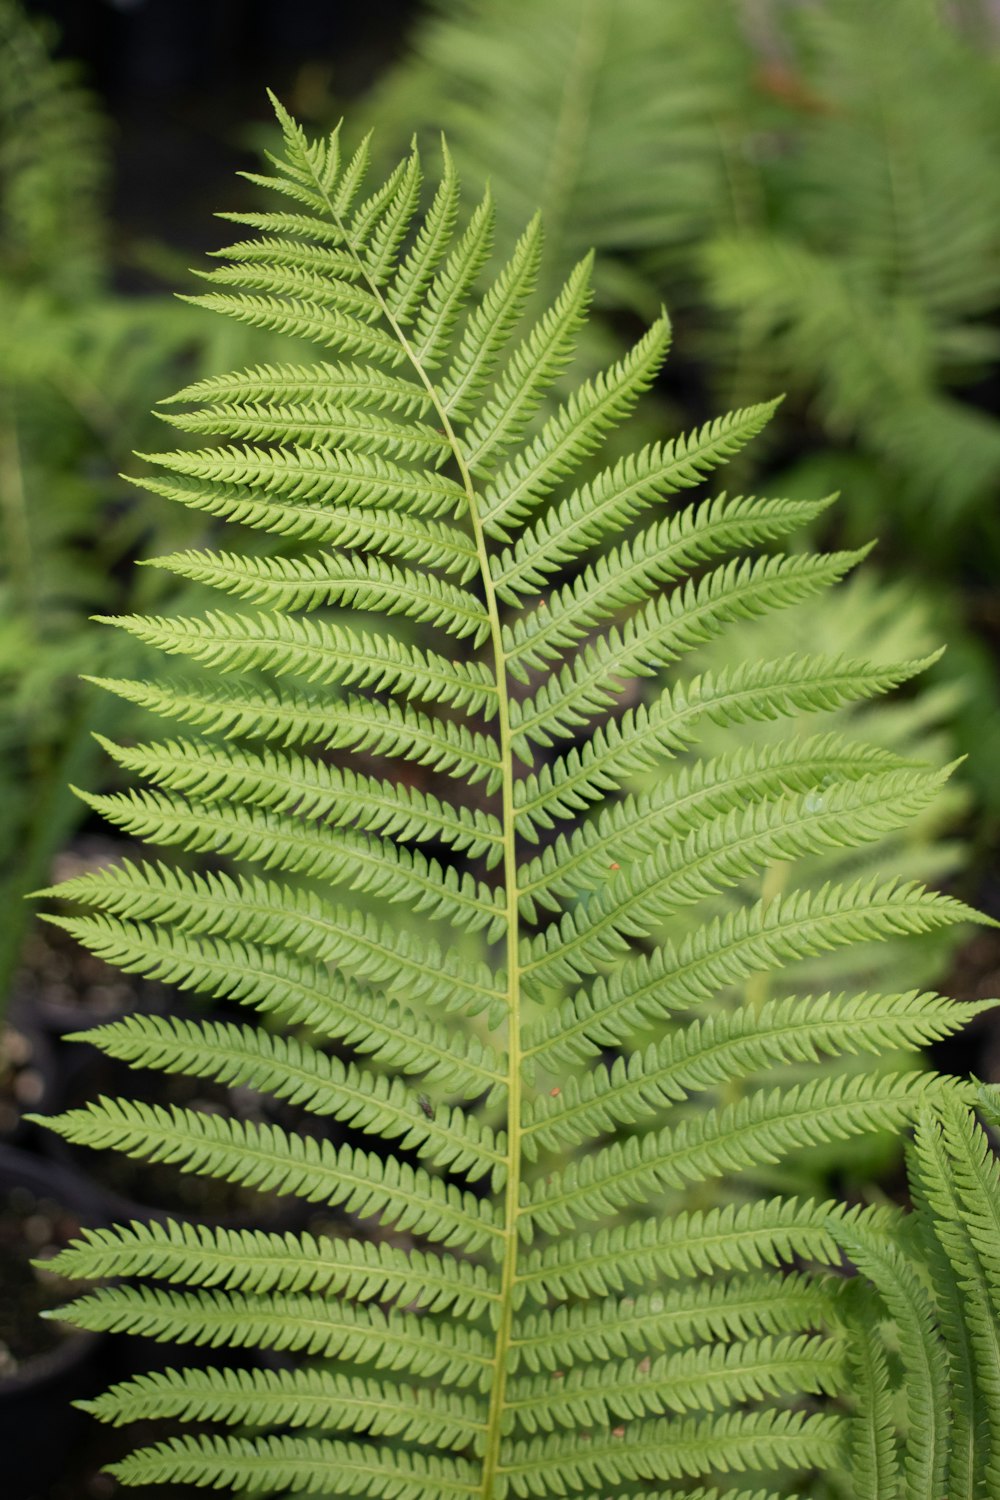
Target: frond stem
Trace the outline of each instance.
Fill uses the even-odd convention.
[[[503,862],[507,928],[507,1150],[502,1242],[500,1303],[494,1350],[486,1444],[479,1494],[482,1500],[492,1500],[500,1463],[502,1424],[512,1334],[520,1210],[521,1114],[520,992],[518,958],[519,937],[515,814],[512,776],[503,776],[502,797]],[[490,573],[488,549],[471,472],[447,411],[430,376],[385,299],[380,286],[370,276],[324,186],[313,178],[361,273],[430,400],[458,468],[466,495],[483,584],[498,697],[497,733],[502,767],[511,765],[513,757],[509,696],[498,599]]]

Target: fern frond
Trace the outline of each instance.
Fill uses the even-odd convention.
[[[838,1237],[858,1269],[869,1277],[894,1319],[900,1335],[902,1356],[907,1368],[906,1396],[908,1437],[905,1466],[909,1494],[930,1497],[943,1493],[950,1435],[950,1390],[944,1352],[935,1334],[932,1305],[915,1272],[891,1241],[883,1240],[852,1227],[837,1229]]]
[[[139,1276],[197,1287],[217,1287],[245,1293],[304,1292],[343,1296],[351,1302],[387,1301],[435,1312],[480,1313],[498,1299],[484,1268],[463,1259],[444,1257],[416,1249],[404,1250],[383,1242],[354,1238],[334,1239],[312,1235],[215,1228],[183,1221],[154,1222],[87,1231],[57,1257],[59,1272],[71,1278],[102,1279]]]
[[[474,1180],[491,1171],[498,1174],[505,1159],[505,1139],[464,1111],[440,1104],[428,1113],[421,1105],[421,1094],[401,1082],[348,1064],[301,1041],[218,1021],[202,1023],[154,1016],[134,1016],[87,1031],[85,1041],[111,1056],[137,1066],[239,1084],[286,1099],[317,1115],[328,1116],[371,1133],[397,1139],[401,1148],[414,1150],[427,1160],[459,1170]]]
[[[324,1369],[258,1369],[251,1371],[188,1368],[141,1376],[112,1388],[103,1396],[80,1406],[102,1421],[120,1425],[123,1421],[177,1418],[183,1421],[214,1421],[251,1427],[335,1425],[353,1431],[461,1450],[478,1439],[480,1446],[485,1429],[480,1408],[471,1398],[412,1388],[399,1388]]]
[[[879,1327],[878,1308],[874,1298],[861,1299],[861,1283],[857,1282],[851,1288],[860,1307],[855,1319],[856,1335],[849,1352],[859,1412],[852,1427],[851,1473],[857,1500],[897,1500],[897,1459],[894,1426],[893,1400],[887,1354]]]
[[[275,1125],[247,1123],[204,1111],[147,1105],[142,1100],[100,1099],[48,1119],[49,1127],[69,1141],[99,1149],[113,1149],[144,1160],[172,1162],[184,1170],[246,1185],[263,1192],[281,1191],[363,1216],[378,1216],[401,1230],[412,1230],[447,1246],[463,1245],[475,1251],[501,1232],[493,1223],[492,1206],[394,1158],[378,1155],[288,1132]]]
[[[602,800],[635,773],[653,768],[660,759],[698,739],[698,730],[708,721],[735,724],[781,718],[800,712],[815,712],[886,692],[927,666],[926,660],[886,668],[859,661],[790,656],[777,661],[754,662],[713,678],[710,673],[662,694],[648,708],[628,709],[621,719],[598,726],[581,749],[574,748],[515,785],[518,833],[530,839],[533,828],[548,828]]]
[[[370,182],[368,141],[347,159],[338,132],[315,142],[276,104],[285,147],[254,180],[285,195],[288,208],[227,216],[263,232],[226,249],[200,305],[337,351],[330,361],[258,364],[187,386],[166,417],[201,445],[147,456],[146,489],[268,540],[255,553],[228,537],[157,559],[210,598],[201,614],[113,618],[142,647],[186,664],[97,679],[126,702],[185,726],[162,741],[101,745],[139,785],[86,800],[128,834],[165,851],[79,874],[47,895],[83,907],[51,918],[104,959],[245,1013],[126,1017],[86,1033],[87,1042],[135,1068],[253,1090],[304,1112],[297,1128],[141,1099],[95,1099],[48,1122],[69,1141],[299,1200],[326,1215],[293,1235],[160,1222],[86,1231],[55,1259],[57,1273],[103,1282],[64,1309],[75,1325],[202,1347],[279,1350],[299,1358],[246,1368],[180,1366],[121,1382],[88,1409],[113,1424],[163,1418],[228,1427],[153,1443],[115,1466],[122,1482],[422,1500],[632,1496],[773,1500],[774,1487],[839,1464],[852,1420],[838,1404],[851,1378],[850,1305],[832,1268],[850,1243],[882,1287],[902,1215],[770,1191],[768,1182],[801,1183],[818,1148],[899,1128],[972,1095],[906,1055],[978,1012],[909,983],[812,985],[809,960],[966,921],[973,913],[880,860],[947,777],[828,722],[800,732],[796,722],[888,693],[928,663],[741,649],[753,622],[827,591],[865,554],[762,551],[816,518],[828,502],[721,495],[679,502],[765,426],[775,403],[757,404],[628,454],[620,429],[657,374],[670,334],[665,315],[621,359],[580,382],[570,369],[590,300],[590,256],[580,260],[551,304],[532,306],[542,235],[535,218],[495,277],[486,270],[496,214],[489,194],[465,217],[450,156],[422,214],[423,166],[414,148],[383,181]],[[991,1170],[950,1113],[945,1148],[969,1157],[953,1188],[969,1218],[968,1263],[993,1276]],[[929,1350],[912,1410],[917,1423],[951,1368],[927,1335],[927,1291],[906,1276],[886,1296],[906,1329],[906,1357]],[[713,732],[773,721],[782,743],[712,747]],[[719,671],[697,665],[705,643],[738,632],[742,659]],[[941,1445],[929,1427],[913,1475],[938,1485]],[[705,1488],[731,1472],[755,1475],[742,1490]],[[866,1367],[874,1401],[884,1388],[877,1352]]]
[[[487,791],[493,790],[501,771],[498,746],[494,738],[451,720],[437,719],[409,707],[405,711],[393,702],[383,703],[347,693],[339,703],[336,721],[331,721],[321,697],[260,687],[235,689],[225,684],[209,688],[199,684],[169,686],[145,682],[93,677],[88,680],[149,711],[232,737],[272,739],[285,746],[305,743],[320,744],[329,749],[355,748],[388,757],[400,757],[473,783],[487,779]]]
[[[100,737],[100,742],[115,761],[168,789],[191,793],[210,800],[233,800],[278,811],[295,810],[302,814],[325,818],[340,826],[354,822],[366,831],[425,840],[439,839],[471,854],[498,857],[502,836],[499,822],[490,812],[462,804],[454,805],[419,789],[329,765],[314,758],[266,751],[258,755],[221,749],[210,742],[174,741],[129,747],[118,746]]]
[[[108,1470],[125,1484],[174,1483],[255,1491],[281,1486],[286,1492],[376,1496],[390,1493],[402,1500],[419,1500],[426,1494],[461,1497],[474,1494],[475,1468],[469,1461],[445,1459],[399,1450],[313,1438],[271,1436],[254,1439],[215,1436],[178,1438],[136,1452]]]
[[[504,552],[492,570],[498,594],[508,603],[515,603],[519,593],[534,593],[548,575],[557,572],[581,553],[600,543],[607,535],[618,531],[648,506],[701,482],[717,465],[735,453],[761,431],[778,403],[770,403],[731,413],[704,426],[696,432],[662,445],[649,448],[605,471],[550,510],[524,533],[509,552]]]

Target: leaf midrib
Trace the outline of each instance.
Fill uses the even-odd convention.
[[[519,926],[512,739],[510,708],[498,598],[492,581],[488,550],[470,470],[444,402],[386,301],[380,287],[370,277],[329,194],[313,170],[314,181],[363,276],[379,300],[384,315],[428,395],[458,467],[468,504],[489,622],[497,695],[497,726],[502,772],[502,829],[504,881],[507,917],[507,1170],[504,1201],[500,1315],[496,1331],[486,1439],[480,1494],[483,1500],[493,1500],[495,1478],[499,1471],[509,1349],[513,1332],[514,1289],[517,1278],[518,1233],[521,1177],[521,1096]]]

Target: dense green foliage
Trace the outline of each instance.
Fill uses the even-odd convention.
[[[133,1016],[86,1033],[87,1041],[136,1066],[259,1088],[327,1124],[321,1134],[142,1100],[100,1098],[48,1122],[67,1139],[290,1195],[345,1215],[341,1229],[296,1234],[140,1223],[87,1233],[59,1259],[59,1270],[104,1282],[67,1309],[72,1322],[196,1345],[275,1348],[304,1358],[246,1369],[176,1369],[120,1384],[91,1406],[107,1422],[166,1417],[224,1425],[143,1448],[115,1467],[123,1481],[406,1497],[678,1494],[733,1473],[793,1495],[819,1470],[838,1483],[853,1427],[840,1401],[852,1381],[842,1278],[791,1267],[840,1267],[841,1245],[862,1257],[898,1230],[896,1212],[790,1195],[772,1181],[813,1151],[972,1102],[971,1086],[889,1060],[953,1031],[975,1010],[919,988],[816,986],[809,961],[971,919],[963,905],[912,880],[857,868],[816,884],[809,862],[827,851],[874,849],[934,803],[944,776],[836,724],[809,722],[907,683],[927,659],[871,662],[860,652],[754,649],[750,624],[824,595],[860,554],[770,550],[817,518],[826,500],[688,495],[766,426],[773,405],[746,406],[675,439],[624,450],[622,426],[666,356],[670,325],[661,316],[622,358],[582,383],[568,373],[589,302],[589,256],[539,308],[540,221],[533,217],[498,271],[489,264],[494,215],[489,195],[463,220],[450,156],[424,214],[417,152],[365,190],[367,146],[342,161],[338,133],[314,143],[279,109],[285,151],[263,183],[289,200],[281,209],[228,216],[255,232],[224,251],[201,306],[317,345],[312,358],[198,380],[168,405],[168,419],[202,443],[154,455],[145,487],[206,518],[206,545],[165,555],[160,566],[207,591],[202,613],[116,617],[113,624],[161,654],[146,675],[104,685],[174,723],[166,739],[106,748],[144,786],[90,802],[129,835],[172,853],[127,860],[65,883],[51,894],[89,910],[55,919],[101,956],[245,1011],[239,1018]],[[728,634],[748,643],[731,664],[703,667],[700,653]],[[219,538],[223,524],[265,539],[262,550]],[[773,724],[780,737],[743,740],[743,726]],[[742,1202],[718,1200],[731,1183],[750,1186]]]
[[[163,591],[152,576],[130,566],[152,525],[147,511],[120,477],[136,445],[149,446],[158,427],[145,410],[178,370],[240,355],[247,339],[217,338],[164,295],[126,297],[115,290],[106,204],[108,126],[70,64],[52,59],[51,36],[11,0],[0,0],[0,808],[0,1010],[6,1005],[28,915],[23,895],[48,877],[53,856],[69,841],[85,810],[66,790],[69,781],[93,784],[99,769],[91,729],[113,730],[124,717],[110,699],[97,717],[92,699],[81,696],[80,675],[111,670],[128,657],[88,624],[94,610],[131,607]],[[180,542],[191,529],[158,517],[157,542]],[[271,352],[275,341],[257,341],[261,353]]]

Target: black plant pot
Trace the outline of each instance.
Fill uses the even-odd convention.
[[[3,1343],[4,1368],[0,1368],[0,1490],[5,1500],[36,1500],[63,1471],[67,1454],[87,1421],[71,1402],[94,1393],[103,1383],[98,1357],[104,1340],[100,1335],[68,1330],[37,1317],[37,1303],[57,1304],[62,1296],[54,1287],[50,1296],[29,1263],[49,1246],[56,1248],[76,1236],[80,1228],[100,1222],[101,1213],[84,1181],[53,1164],[11,1147],[0,1147],[0,1324],[9,1342]],[[38,1348],[30,1348],[33,1330],[37,1330]]]

